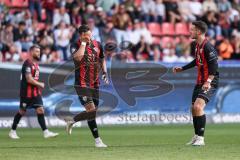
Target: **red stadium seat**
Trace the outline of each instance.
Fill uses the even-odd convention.
[[[163,37],[161,40],[160,44],[162,48],[164,48],[168,45],[167,44],[171,43],[174,44],[174,39],[172,37],[166,36],[167,37]]]
[[[178,35],[189,35],[189,33],[188,24],[184,23],[176,23],[175,28],[175,34]]]
[[[9,7],[11,6],[11,1],[9,0],[4,0],[4,4]]]
[[[174,26],[172,23],[166,23],[166,22],[162,24],[162,35],[166,35],[171,36],[175,35],[175,31]]]
[[[154,36],[152,37],[153,39],[153,44],[158,44],[159,45],[161,41],[162,40],[158,37]]]
[[[178,35],[174,40],[175,44],[178,44],[180,41],[180,37]]]
[[[160,24],[156,23],[150,23],[146,26],[148,26],[148,29],[152,35],[159,36],[161,36],[161,28]]]

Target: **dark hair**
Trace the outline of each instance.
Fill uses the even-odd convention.
[[[208,28],[207,24],[205,22],[201,21],[195,21],[191,23],[195,26],[197,27],[195,28],[197,28],[204,34],[207,32]]]
[[[80,26],[78,30],[79,34],[86,32],[90,30],[89,26],[85,24],[84,24]]]
[[[29,50],[31,51],[36,48],[42,49],[41,48],[39,45],[35,44],[31,46]]]
[[[20,20],[19,25],[24,25],[25,27],[26,23],[23,21],[21,21]]]

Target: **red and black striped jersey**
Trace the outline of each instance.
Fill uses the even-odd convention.
[[[203,40],[202,44],[195,43],[195,58],[197,69],[198,69],[197,84],[202,84],[208,80],[209,75],[214,75],[217,79],[219,72],[218,74],[217,67],[218,69],[217,62],[218,57],[217,52],[210,42],[206,39]],[[214,70],[214,72],[211,71]]]
[[[103,49],[100,43],[100,42],[93,40],[88,44],[87,43],[86,47],[84,55],[80,62],[78,62],[74,61],[75,67],[75,85],[77,85],[81,87],[96,88],[100,87],[99,86],[99,81],[100,63],[101,59],[105,58],[104,57],[104,54]],[[76,53],[79,48],[81,44],[80,40],[76,43],[72,44],[70,48],[72,55]]]
[[[22,66],[21,77],[20,93],[20,97],[23,98],[29,98],[36,97],[40,95],[41,95],[41,91],[38,87],[28,83],[26,78],[26,74],[31,74],[33,78],[37,81],[39,80],[39,74],[40,74],[39,70],[39,66],[38,64],[33,62],[29,59],[25,60]]]

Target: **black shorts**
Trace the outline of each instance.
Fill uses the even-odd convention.
[[[84,87],[79,87],[75,86],[75,91],[76,89],[77,94],[82,105],[84,106],[90,103],[94,103],[95,107],[97,107],[99,103],[99,91],[98,87],[97,89],[88,88]]]
[[[195,85],[193,92],[192,99],[192,103],[193,105],[197,98],[199,98],[204,99],[206,104],[207,104],[212,96],[213,96],[217,89],[218,88],[217,85],[211,85],[211,87],[209,91],[207,91],[207,92],[202,89],[202,86],[204,85]]]
[[[20,109],[26,110],[27,109],[33,109],[31,108],[36,109],[40,107],[43,107],[43,103],[42,98],[41,96],[37,96],[37,97],[28,98],[22,97],[20,99]]]

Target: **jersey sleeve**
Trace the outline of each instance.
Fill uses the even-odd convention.
[[[215,75],[218,69],[218,64],[217,60],[218,60],[217,52],[214,47],[210,44],[209,43],[205,46],[204,50],[204,54],[206,55],[204,55],[208,64],[208,71],[209,75]]]
[[[98,42],[98,44],[100,51],[99,57],[102,59],[105,57],[103,48],[100,42]]]
[[[27,61],[26,61],[23,66],[23,72],[24,74],[28,74],[32,72],[32,68],[31,64]]]
[[[208,63],[209,62],[216,60],[217,62],[218,57],[216,49],[209,43],[207,43],[204,48],[204,51],[205,57]]]
[[[184,70],[187,70],[196,66],[196,59],[193,60],[189,63],[181,68]]]

